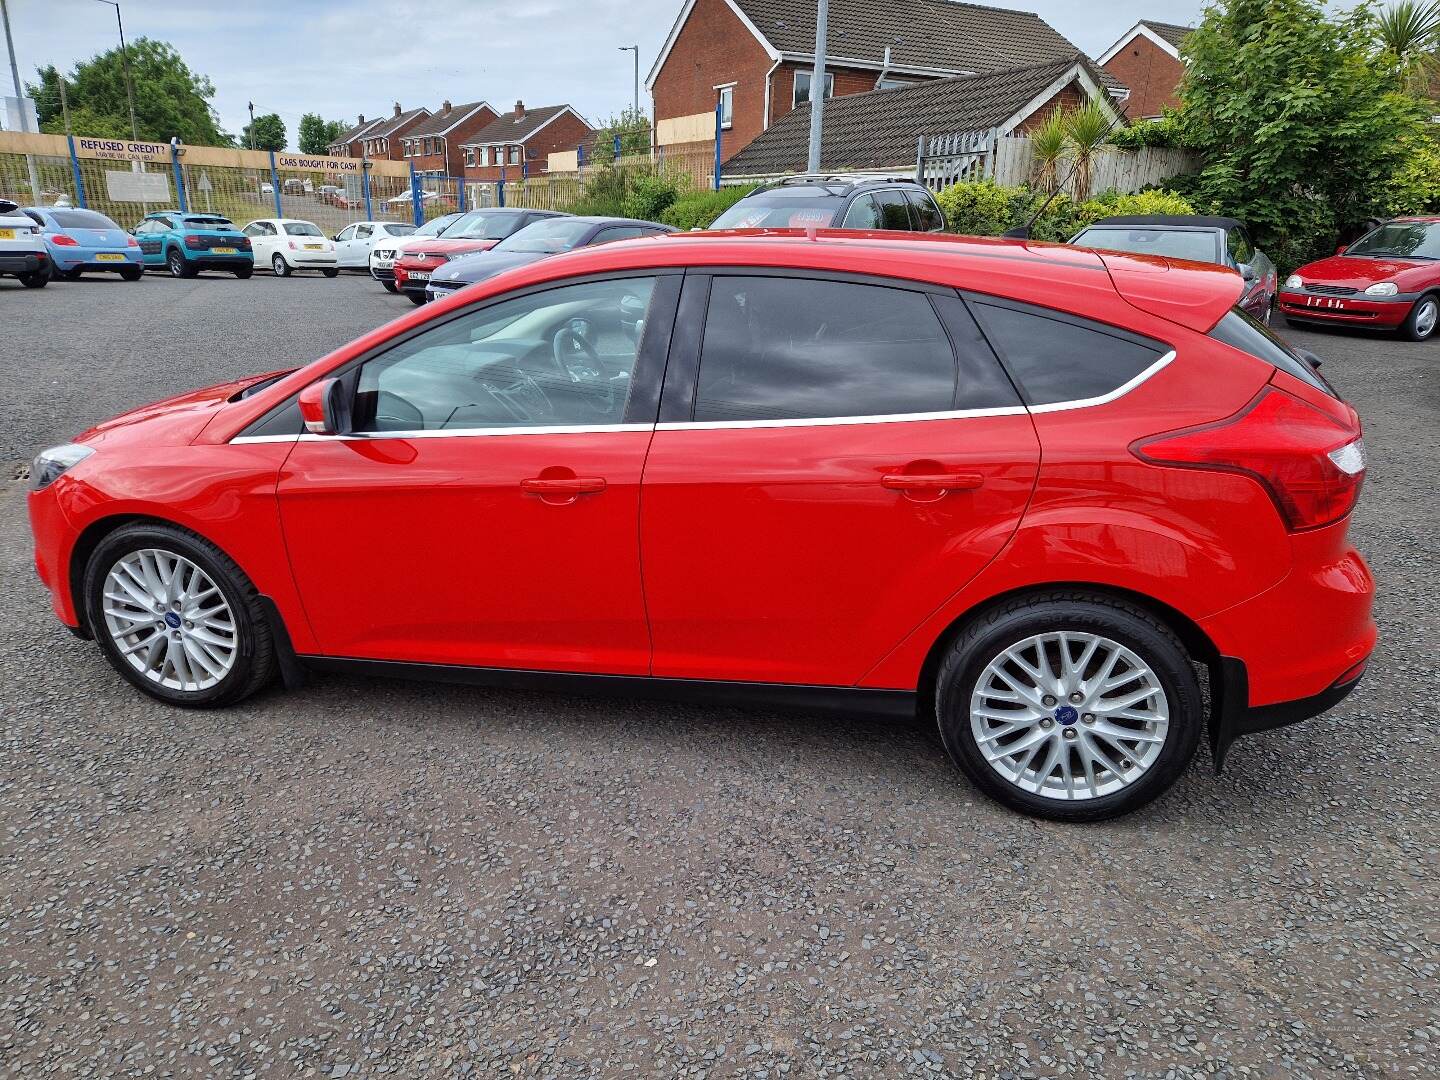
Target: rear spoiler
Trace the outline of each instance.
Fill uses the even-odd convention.
[[[1210,331],[1244,294],[1245,283],[1239,273],[1223,266],[1169,259],[1155,256],[1098,251],[1118,293],[1129,303],[1138,309],[1202,333]]]

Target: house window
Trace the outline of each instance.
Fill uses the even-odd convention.
[[[471,167],[476,166],[476,155],[474,149],[467,148],[464,152],[465,165]]]
[[[915,80],[887,77],[878,80],[876,89],[885,90],[902,89],[916,84]],[[833,96],[833,81],[831,87],[831,93],[826,96]]]
[[[518,146],[512,146],[509,151],[509,164],[517,165],[521,163],[521,148]]]
[[[479,163],[481,167],[488,167],[491,163],[491,157],[490,148],[487,146],[479,148]]]
[[[794,108],[811,101],[811,87],[813,79],[813,70],[797,70],[795,74],[792,101]],[[825,96],[828,100],[834,96],[834,73],[827,71],[825,77]]]
[[[733,124],[733,101],[734,85],[718,88],[718,107],[722,129],[730,129]]]

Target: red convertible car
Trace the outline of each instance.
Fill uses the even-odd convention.
[[[1288,321],[1379,327],[1396,331],[1413,342],[1431,338],[1440,322],[1440,216],[1398,218],[1376,228],[1331,257],[1304,265],[1286,280],[1280,294],[1280,307]]]

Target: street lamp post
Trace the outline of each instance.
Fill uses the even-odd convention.
[[[128,62],[128,52],[124,37],[120,3],[116,0],[97,0],[115,8],[126,84],[127,101],[133,140],[138,141],[138,128],[135,111],[133,92],[133,83],[130,66]]]
[[[246,142],[250,143],[249,149],[255,149],[254,142],[254,128],[255,118],[253,101],[247,101],[250,120],[250,125],[246,135]]]
[[[18,72],[18,67],[5,0],[0,0],[0,17],[3,17],[3,25],[9,57],[10,68],[15,90],[17,108],[19,113],[20,130],[24,132],[30,130],[25,96]],[[34,155],[27,153],[26,158],[29,179],[33,196],[37,204],[41,201],[41,190]]]
[[[634,112],[637,117],[640,115],[639,98],[639,49],[638,45],[632,45],[619,47],[619,51],[631,51],[634,55],[634,84],[633,107]]]

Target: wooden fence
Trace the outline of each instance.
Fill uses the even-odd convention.
[[[935,191],[959,181],[989,178],[1002,185],[1017,186],[1030,182],[1034,171],[1034,158],[1029,138],[1022,136],[999,137],[994,131],[956,133],[919,139],[915,178]],[[1091,193],[1113,190],[1128,194],[1198,168],[1198,158],[1191,151],[1169,148],[1146,147],[1131,151],[1111,147],[1095,160],[1092,172]],[[1062,165],[1061,175],[1068,178],[1070,170]],[[1073,184],[1067,184],[1067,193],[1074,195]]]

